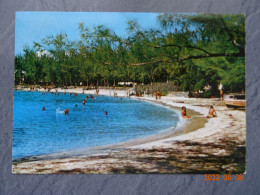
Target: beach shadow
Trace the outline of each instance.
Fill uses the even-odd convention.
[[[132,150],[126,151],[131,154],[132,158],[126,158],[134,162],[133,163],[123,166],[110,169],[112,173],[146,173],[153,174],[158,173],[197,174],[223,174],[227,173],[232,174],[243,174],[245,171],[245,145],[238,145],[237,141],[229,140],[219,140],[218,144],[212,143],[208,143],[202,144],[197,142],[187,141],[179,141],[172,144],[179,146],[174,148],[142,149],[142,155],[138,155],[138,151]],[[144,165],[142,168],[138,168],[139,164]],[[121,158],[122,161],[125,158]]]

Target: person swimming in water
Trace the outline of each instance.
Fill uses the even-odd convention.
[[[187,115],[186,111],[186,107],[184,106],[183,105],[181,114],[183,118],[191,118],[191,116]]]
[[[85,99],[83,99],[82,104],[85,105],[85,101],[86,103]]]
[[[42,110],[45,111],[45,107],[43,107]]]
[[[106,110],[104,114],[107,115],[108,115],[107,111]]]
[[[69,112],[69,109],[65,109],[64,112],[66,114],[70,113]]]

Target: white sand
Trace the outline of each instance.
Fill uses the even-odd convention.
[[[241,141],[245,141],[246,131],[246,121],[245,123],[246,118],[245,111],[241,110],[228,109],[227,107],[223,106],[213,106],[217,113],[217,117],[206,119],[209,121],[205,125],[205,127],[199,129],[193,132],[161,140],[132,147],[133,148],[153,148],[154,146],[158,147],[162,146],[166,146],[171,141],[182,141],[186,140],[199,141],[199,142],[204,141],[208,141],[213,142],[219,138],[223,137],[226,134],[231,134],[232,137],[236,137]],[[181,97],[168,96],[160,98],[162,99],[157,101],[171,106],[180,107],[185,106],[187,109],[187,112],[189,112],[188,110],[191,109],[202,114],[205,117],[208,113],[210,105],[220,104],[221,101],[219,99],[189,98]],[[155,100],[155,97],[142,97],[138,99],[149,100]],[[182,119],[188,122],[191,119]],[[185,102],[183,103],[175,103],[177,102]]]

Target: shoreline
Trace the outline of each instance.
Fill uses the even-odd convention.
[[[162,136],[154,135],[155,139],[143,138],[138,142],[137,140],[124,142],[114,148],[110,147],[106,153],[100,153],[88,155],[84,155],[84,149],[77,154],[72,152],[70,156],[60,156],[60,158],[45,159],[32,159],[28,161],[17,162],[13,161],[13,173],[103,173],[190,173],[205,172],[204,168],[197,167],[191,172],[187,167],[179,164],[188,164],[183,162],[184,160],[175,160],[179,153],[185,155],[178,158],[190,158],[194,153],[193,149],[190,145],[196,142],[196,150],[200,150],[205,147],[210,147],[214,144],[220,144],[222,149],[216,152],[212,147],[212,154],[217,157],[226,156],[233,152],[225,149],[225,145],[228,147],[235,138],[236,142],[232,146],[246,147],[245,146],[245,112],[228,109],[222,106],[216,106],[218,117],[210,119],[203,119],[204,123],[196,121],[202,119],[201,114],[207,114],[208,108],[204,106],[211,104],[219,105],[218,100],[187,98],[169,96],[163,96],[161,100],[156,101],[154,97],[134,97],[134,99],[139,99],[144,101],[148,101],[172,108],[178,108],[182,106],[186,106],[189,114],[194,110],[192,119],[183,119],[190,121],[180,128],[187,128],[176,135],[171,134]],[[163,165],[169,161],[173,164],[177,163],[181,170],[174,168],[165,170],[165,167],[156,165],[160,160]],[[237,170],[236,165],[233,164],[219,169],[228,172]],[[152,162],[144,164],[148,167],[141,169],[137,168],[140,164],[139,160],[135,159],[141,159]],[[101,89],[99,95],[107,95],[110,91]],[[67,93],[74,92],[80,93],[81,88],[80,89],[66,90]],[[121,91],[117,96],[124,96],[127,91]],[[150,159],[158,156],[161,156],[158,161]],[[203,159],[204,152],[200,154],[195,154]],[[226,133],[223,130],[231,128],[230,132]],[[216,167],[212,166],[211,171],[215,172]],[[238,121],[241,116],[244,116],[244,120]],[[233,138],[229,141],[224,139],[229,137]],[[233,133],[238,129],[240,131],[235,134],[235,137]],[[172,156],[175,156],[173,162],[171,160]],[[244,170],[242,161],[242,167],[240,172]],[[237,120],[239,123],[238,125],[234,124]],[[198,163],[200,165],[208,161]],[[232,117],[228,115],[232,112]],[[96,91],[92,90],[93,94]],[[228,163],[223,163],[224,166]],[[241,162],[238,166],[241,167]]]
[[[59,152],[52,153],[48,154],[36,155],[19,158],[13,160],[14,163],[21,163],[30,161],[45,160],[55,159],[62,158],[67,158],[75,156],[79,156],[84,157],[90,156],[94,154],[99,155],[106,153],[112,150],[121,150],[132,147],[137,147],[140,145],[152,142],[157,141],[171,137],[173,137],[195,131],[200,128],[204,127],[206,120],[201,117],[200,113],[193,111],[189,112],[196,116],[190,119],[185,119],[181,118],[181,111],[179,107],[167,105],[159,101],[158,102],[149,100],[141,100],[148,102],[157,106],[161,106],[168,109],[172,110],[178,114],[179,120],[175,127],[171,127],[165,130],[161,130],[156,134],[149,135],[142,137],[132,139],[122,142],[117,143],[91,147],[78,148],[78,149]],[[131,99],[136,99],[135,97]],[[193,124],[191,128],[191,124]],[[200,118],[197,117],[200,116]]]

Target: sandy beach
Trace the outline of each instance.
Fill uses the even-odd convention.
[[[246,115],[245,110],[236,110],[227,108],[223,102],[216,98],[210,99],[178,97],[172,93],[166,96],[162,96],[161,100],[155,100],[155,97],[149,96],[139,97],[131,96],[131,98],[136,98],[144,101],[148,101],[168,107],[175,110],[180,113],[180,107],[186,106],[188,114],[192,115],[191,119],[181,119],[179,126],[180,131],[176,133],[168,132],[168,134],[159,135],[132,141],[117,145],[109,148],[104,152],[91,153],[87,155],[82,151],[76,155],[64,155],[57,158],[53,155],[51,159],[47,157],[27,159],[19,161],[14,161],[12,169],[13,173],[22,174],[30,174],[37,173],[44,174],[55,173],[59,174],[70,173],[84,173],[88,174],[103,173],[200,173],[245,173],[245,151],[246,129]],[[202,118],[208,114],[209,105],[213,105],[217,113],[217,117],[206,119]],[[113,96],[115,91],[106,89],[100,89],[99,95]],[[66,93],[83,93],[83,88],[66,89]],[[125,90],[116,90],[117,96],[126,97],[129,91]],[[84,94],[95,94],[96,90],[85,90]],[[65,90],[58,89],[59,92],[65,92]]]

